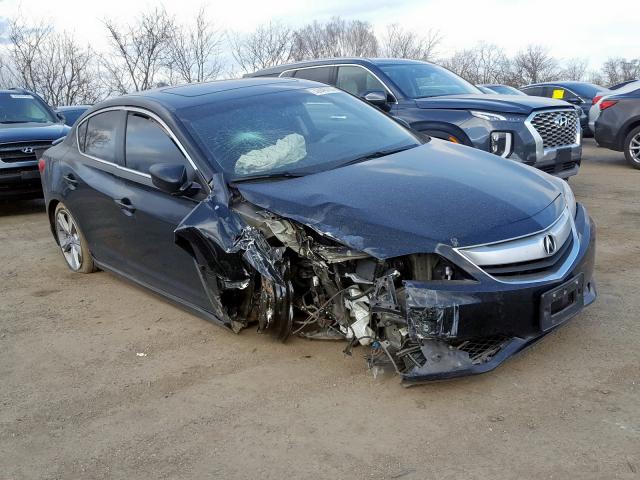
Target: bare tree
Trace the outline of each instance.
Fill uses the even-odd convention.
[[[158,81],[159,73],[168,61],[169,53],[170,38],[174,32],[174,20],[161,8],[157,8],[152,11],[143,13],[131,25],[123,26],[117,24],[112,20],[105,20],[104,24],[108,31],[111,50],[111,54],[103,58],[104,66],[109,74],[108,80],[110,89],[118,93],[126,93],[130,91],[140,91],[154,87]]]
[[[551,80],[558,76],[558,67],[557,62],[554,58],[550,56],[548,48],[538,45],[528,45],[525,49],[520,51],[513,59],[514,67],[520,78],[520,82],[524,84],[529,83],[534,83]]]
[[[586,59],[574,58],[566,61],[563,69],[561,73],[561,77],[565,80],[581,81],[584,80],[587,74],[588,62]]]
[[[44,23],[28,24],[20,19],[12,19],[9,24],[8,38],[10,42],[9,52],[4,62],[4,82],[32,90],[43,96],[45,100],[54,105],[67,105],[77,103],[93,103],[102,95],[96,85],[96,67],[94,61],[95,55],[90,47],[82,47],[68,34],[54,32],[52,28]]]
[[[377,56],[378,52],[378,42],[372,27],[369,23],[357,20],[346,21],[338,17],[334,17],[326,23],[313,22],[303,27],[294,32],[292,46],[292,59],[296,60],[335,57],[353,56],[360,57]]]
[[[399,58],[405,58],[429,61],[435,58],[437,49],[441,43],[443,38],[439,31],[430,29],[426,33],[426,35],[420,35],[415,32],[403,29],[399,24],[391,24],[387,26],[386,31],[382,38],[382,54],[388,57]]]
[[[286,62],[291,58],[292,42],[293,34],[290,28],[282,24],[270,22],[259,26],[252,32],[248,34],[229,34],[229,40],[232,54],[241,69],[245,72],[249,72],[277,65]]]
[[[461,76],[471,83],[477,84],[492,83],[503,83],[511,85],[518,82],[513,79],[513,74],[511,62],[502,49],[495,45],[482,42],[472,49],[467,49],[455,52],[453,56],[443,61],[444,66]]]
[[[628,60],[620,57],[608,58],[603,65],[601,71],[603,82],[607,85],[614,85],[629,80],[640,78],[640,59],[632,59]]]
[[[172,76],[176,76],[179,81],[188,83],[208,81],[217,78],[221,71],[222,67],[220,56],[220,49],[223,39],[223,33],[212,25],[207,19],[205,8],[203,6],[198,12],[193,25],[186,25],[176,26],[174,33],[169,40],[169,53],[167,66]]]

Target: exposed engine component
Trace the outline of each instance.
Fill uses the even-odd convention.
[[[450,297],[438,290],[429,288],[430,282],[474,281],[464,271],[437,253],[424,253],[382,260],[337,243],[323,233],[241,202],[234,208],[246,224],[227,252],[237,253],[245,266],[231,265],[214,279],[209,269],[201,268],[213,297],[219,291],[219,300],[230,325],[236,332],[256,322],[260,330],[282,340],[294,335],[313,340],[342,340],[348,342],[344,352],[350,354],[355,345],[368,346],[367,362],[372,369],[389,368],[404,377],[449,371],[485,361],[498,352],[504,343],[494,342],[474,353],[474,341],[458,338],[459,298]]]

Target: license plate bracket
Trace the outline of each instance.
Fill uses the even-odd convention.
[[[584,305],[584,275],[581,273],[566,282],[542,294],[540,298],[540,327],[542,331],[547,331],[559,325],[577,313]]]

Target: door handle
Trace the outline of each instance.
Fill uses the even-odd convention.
[[[68,184],[71,189],[75,189],[78,185],[78,181],[73,174],[70,173],[63,176],[63,180]]]
[[[125,197],[126,198],[118,199],[114,200],[117,205],[124,211],[128,214],[131,214],[135,212],[136,208],[134,207],[129,199]]]

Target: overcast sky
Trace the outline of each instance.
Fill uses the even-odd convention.
[[[166,0],[161,4],[180,20],[189,20],[202,4],[207,5],[209,16],[222,28],[246,32],[261,23],[274,19],[295,27],[314,20],[322,21],[336,15],[349,19],[367,20],[381,33],[387,24],[396,22],[410,29],[425,31],[431,28],[440,30],[444,38],[440,54],[447,55],[456,49],[469,48],[481,41],[494,43],[504,48],[508,54],[513,54],[526,44],[533,43],[548,46],[554,56],[561,60],[576,57],[589,58],[589,69],[595,69],[609,56],[620,56],[630,58],[640,58],[640,0],[397,0],[393,1],[373,0],[223,0]],[[21,13],[25,19],[49,19],[57,29],[73,32],[77,38],[89,42],[98,50],[106,44],[105,30],[100,20],[108,17],[125,21],[146,8],[152,8],[160,3],[147,0],[0,0],[0,20]]]

